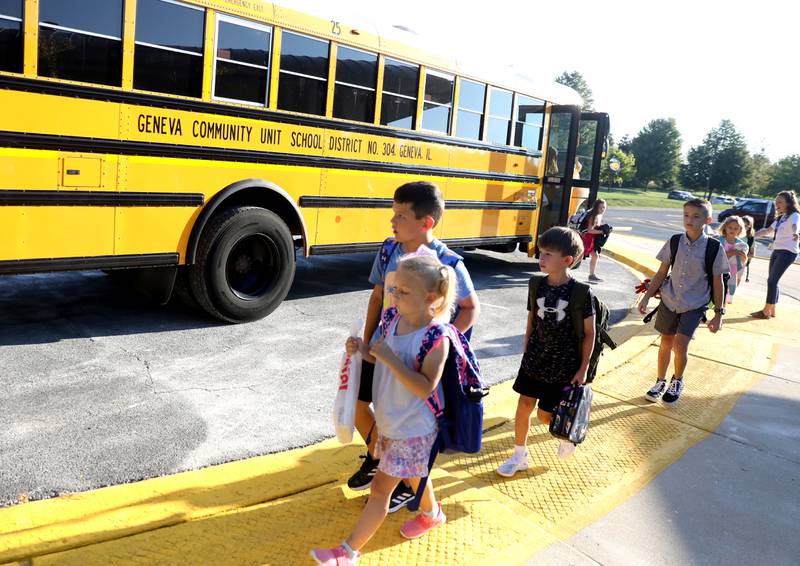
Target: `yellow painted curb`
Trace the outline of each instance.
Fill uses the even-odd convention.
[[[603,248],[603,253],[617,261],[626,265],[645,275],[649,278],[653,277],[660,267],[660,263],[656,258],[638,250],[633,249],[623,244],[615,243]]]
[[[356,459],[361,449],[355,445],[344,446],[332,439],[305,448],[233,462],[198,470],[18,505],[0,510],[0,563],[18,561],[30,557],[118,538],[284,497],[300,491],[334,482]]]

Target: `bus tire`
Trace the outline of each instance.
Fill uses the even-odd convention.
[[[259,207],[237,206],[220,211],[213,216],[200,237],[195,264],[189,269],[189,280],[192,294],[202,309],[212,316],[228,322],[244,322],[263,318],[277,308],[287,295],[292,283],[295,271],[295,252],[291,233],[285,223],[275,213]]]
[[[192,310],[202,310],[200,306],[192,293],[191,286],[189,280],[189,266],[180,266],[178,270],[173,288],[172,299],[176,300],[186,307]]]

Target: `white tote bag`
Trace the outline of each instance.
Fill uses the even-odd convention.
[[[346,444],[352,441],[355,422],[355,413],[360,383],[362,356],[357,352],[351,357],[345,352],[342,356],[338,374],[336,394],[333,409],[333,418],[336,437],[341,443]],[[362,322],[358,320],[351,325],[350,332],[350,337],[357,337],[361,334]]]

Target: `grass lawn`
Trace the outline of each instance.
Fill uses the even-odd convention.
[[[607,201],[608,206],[613,207],[666,208],[681,208],[684,201],[667,199],[667,192],[663,192],[652,190],[646,191],[639,189],[623,189],[625,190],[605,191],[601,190],[597,196]]]

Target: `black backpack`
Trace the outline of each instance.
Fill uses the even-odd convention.
[[[587,383],[592,382],[595,378],[600,357],[605,346],[615,349],[617,345],[608,333],[609,327],[609,309],[596,295],[592,295],[595,314],[595,343],[589,362],[587,373]],[[584,337],[583,320],[583,312],[585,303],[589,296],[590,285],[575,281],[570,297],[568,307],[573,330],[578,342],[578,351],[582,352],[582,342]],[[531,303],[535,309],[537,295],[540,284],[548,277],[544,274],[534,274],[529,281],[529,296],[533,299]],[[536,321],[536,313],[534,312],[533,320]]]
[[[721,244],[719,240],[715,238],[709,237],[706,247],[704,259],[704,267],[710,291],[710,300],[708,304],[713,304],[713,266]],[[670,237],[670,272],[675,262],[680,239],[683,234],[676,234]],[[726,272],[723,276],[723,291],[722,296],[724,301],[727,295],[728,285],[730,274]],[[643,323],[649,323],[659,308],[654,309],[643,318]],[[707,322],[707,318],[703,314],[702,322]]]
[[[581,210],[569,217],[568,222],[568,227],[579,232],[580,232],[586,229],[583,225],[588,216],[588,212],[585,210]]]

